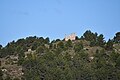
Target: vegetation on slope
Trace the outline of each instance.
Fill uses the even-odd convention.
[[[79,38],[77,35],[75,41],[67,40],[69,41],[59,40],[61,39],[54,40],[50,42],[49,38],[37,37],[36,36],[32,37],[28,37],[25,39],[20,39],[15,42],[16,41],[13,41],[9,43],[4,47],[0,46],[0,55],[1,61],[0,80],[12,80],[10,79],[17,80],[66,80],[120,80],[120,32],[117,32],[114,38],[110,39],[106,42],[104,38],[103,34],[98,35],[97,33],[94,33],[89,30],[88,30]],[[21,75],[17,75],[9,72],[10,65],[15,67],[17,72]],[[3,66],[3,64],[2,60],[6,62]],[[22,67],[22,68],[21,72],[19,69]],[[18,58],[15,59],[16,55]],[[14,57],[12,59],[11,55],[12,56]],[[6,69],[7,71],[4,70]]]

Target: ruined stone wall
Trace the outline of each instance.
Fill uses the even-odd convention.
[[[71,40],[75,40],[76,35],[77,34],[73,33],[67,36],[65,34],[65,41],[68,41],[70,39]]]

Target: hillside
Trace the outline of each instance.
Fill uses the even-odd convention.
[[[28,38],[18,39],[15,43],[15,41],[10,42],[4,47],[0,46],[0,80],[120,80],[120,32],[116,33],[113,39],[110,39],[107,41],[104,40],[104,35],[91,32],[90,30],[87,30],[81,37],[75,36],[75,40],[74,37],[72,40],[68,39],[62,39],[64,40],[57,39],[50,42],[49,38],[38,37],[34,36],[26,37]]]

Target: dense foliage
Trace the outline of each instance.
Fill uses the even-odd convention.
[[[67,41],[57,39],[50,42],[49,39],[50,38],[36,37],[37,36],[32,37],[28,37],[25,39],[20,39],[15,42],[16,41],[13,41],[9,43],[4,47],[0,46],[0,57],[3,58],[9,55],[18,55],[19,59],[17,64],[22,66],[23,68],[24,75],[22,76],[22,80],[120,80],[120,53],[119,51],[115,51],[116,49],[112,46],[115,44],[116,44],[120,45],[120,36],[119,31],[114,38],[115,39],[110,40],[110,38],[106,43],[102,34],[98,35],[97,33],[94,33],[89,30],[85,32],[81,38],[77,37],[75,38],[78,38],[74,41],[69,40]],[[28,49],[32,49],[33,52],[28,55],[26,58],[24,53],[27,52]],[[0,80],[2,80],[2,77],[1,77],[3,74],[1,70],[0,71]],[[96,47],[101,47],[97,49],[96,48]],[[94,48],[97,50],[92,49],[90,48]],[[96,52],[91,52],[91,51],[95,51]]]

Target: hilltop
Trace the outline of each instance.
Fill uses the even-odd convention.
[[[68,37],[62,40],[58,39],[54,40],[50,42],[49,38],[38,37],[34,36],[26,37],[28,38],[18,39],[15,43],[15,41],[10,42],[4,47],[0,46],[0,80],[120,80],[120,32],[116,33],[113,39],[110,39],[107,41],[104,40],[104,35],[91,32],[92,31],[88,30],[82,34],[84,35],[80,37],[73,35]]]

